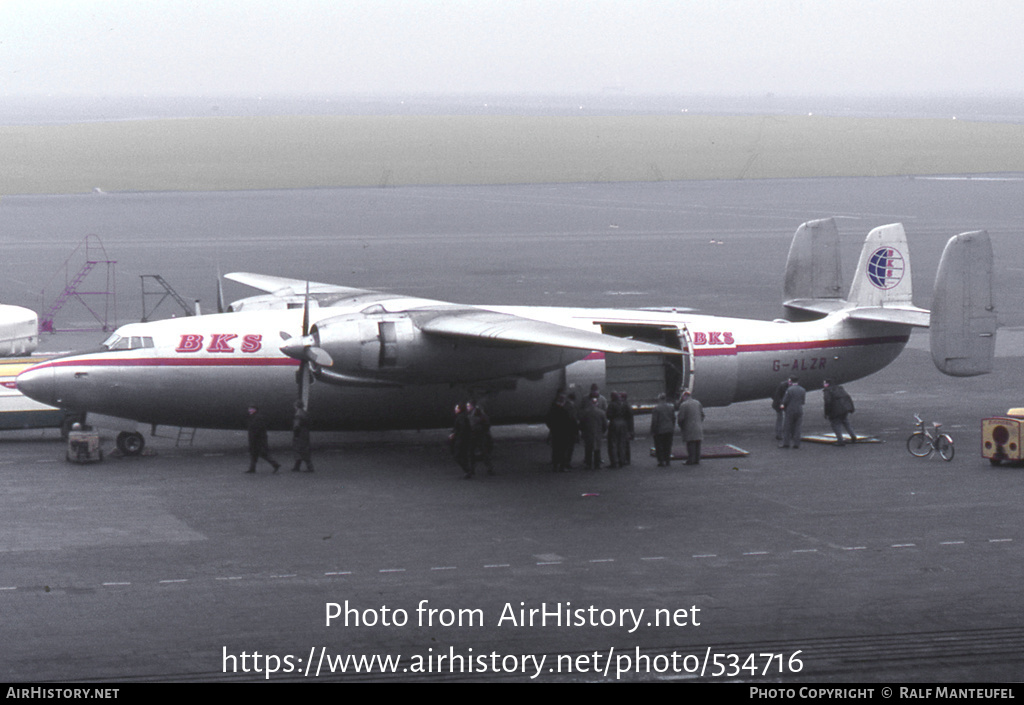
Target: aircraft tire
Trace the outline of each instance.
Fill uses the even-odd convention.
[[[136,456],[142,453],[145,443],[144,437],[139,432],[129,432],[125,431],[118,434],[116,441],[117,449],[127,456]]]

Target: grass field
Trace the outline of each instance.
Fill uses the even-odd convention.
[[[0,194],[50,194],[94,191],[233,190],[354,186],[638,181],[1024,172],[1024,125],[950,120],[769,116],[721,117],[683,115],[630,117],[503,117],[461,116],[203,118],[0,127]]]

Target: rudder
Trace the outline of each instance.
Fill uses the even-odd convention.
[[[912,306],[912,284],[908,245],[904,228],[900,222],[874,228],[868,235],[863,246],[848,298],[848,302],[858,307]]]
[[[842,307],[843,279],[841,269],[838,230],[834,219],[828,218],[803,223],[795,232],[788,254],[785,273],[783,299],[787,319],[792,320],[809,320],[821,317]]]
[[[997,323],[992,288],[993,257],[990,238],[986,231],[974,231],[951,237],[942,254],[937,275],[931,309],[930,338],[933,362],[940,371],[953,376],[973,376],[991,372],[993,364]]]

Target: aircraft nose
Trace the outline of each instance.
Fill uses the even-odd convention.
[[[53,368],[47,364],[30,368],[22,372],[16,379],[17,388],[23,394],[39,402],[53,406],[59,406],[57,385]]]

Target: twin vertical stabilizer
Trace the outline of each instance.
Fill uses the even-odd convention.
[[[786,302],[798,299],[841,301],[843,286],[843,279],[840,265],[839,234],[833,218],[805,222],[797,229],[790,247],[785,275],[784,294]]]
[[[954,376],[970,376],[991,372],[994,355],[996,318],[992,294],[993,257],[989,237],[984,231],[965,233],[951,238],[944,249],[936,280],[931,311],[913,306],[909,251],[904,227],[899,223],[876,227],[867,235],[847,298],[841,299],[842,276],[838,252],[838,232],[832,219],[804,223],[795,234],[788,259],[784,289],[787,314],[793,318],[819,317],[842,310],[852,320],[906,326],[930,327],[932,360],[941,372]]]
[[[854,279],[849,292],[848,303],[858,307],[895,306],[913,306],[911,272],[906,235],[902,224],[896,223],[875,228],[868,234],[861,252]]]
[[[995,348],[996,318],[992,287],[993,255],[989,236],[984,230],[957,235],[949,240],[940,260],[932,304],[930,327],[931,351],[934,363],[944,373],[955,376],[971,376],[991,372]]]

